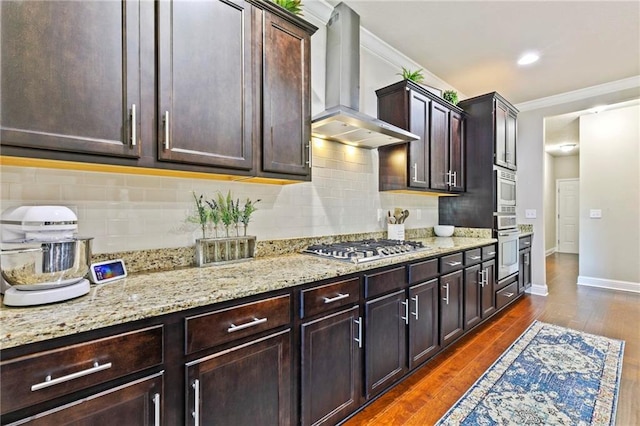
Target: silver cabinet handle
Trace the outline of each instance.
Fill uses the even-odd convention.
[[[449,262],[445,262],[450,266],[457,266],[462,264],[462,262],[456,261],[451,261]]]
[[[525,253],[525,264],[528,266],[530,263],[530,253]]]
[[[154,426],[160,426],[160,393],[155,393],[152,400],[154,405]]]
[[[502,294],[508,298],[510,298],[514,296],[514,293],[504,293]]]
[[[415,295],[412,299],[415,303],[415,312],[414,312],[411,314],[415,316],[416,321],[419,320],[419,299],[418,295]]]
[[[268,319],[267,320],[267,317],[263,318],[255,318],[251,321],[247,323],[239,325],[231,324],[227,331],[229,333],[242,330],[248,328],[256,326],[260,324],[266,323]]]
[[[481,256],[470,256],[468,257],[472,260],[477,260],[481,259]]]
[[[404,320],[405,324],[408,324],[409,316],[409,311],[408,306],[409,304],[407,299],[406,298],[404,302],[401,302],[403,306],[404,304],[405,310],[405,316],[400,319]]]
[[[493,256],[497,253],[494,251],[492,252],[487,253],[487,256]]]
[[[356,320],[353,321],[358,325],[358,337],[354,339],[358,344],[358,348],[362,348],[362,317],[360,317]]]
[[[163,123],[164,123],[164,146],[165,150],[169,150],[170,148],[170,124],[169,111],[165,111]]]
[[[446,175],[446,179],[445,184],[449,186],[453,185],[452,184],[451,179],[451,171],[447,171],[445,175]]]
[[[332,298],[324,297],[323,297],[325,305],[326,304],[327,304],[344,299],[345,299],[351,296],[350,295],[349,293],[341,294],[343,293],[338,293],[338,295]]]
[[[198,379],[195,379],[192,385],[192,386],[194,390],[194,409],[192,412],[192,416],[194,419],[194,424],[195,426],[199,426],[200,422],[199,415],[200,415],[199,410],[200,388]]]
[[[137,132],[136,111],[136,105],[132,103],[131,112],[131,145],[132,147],[136,146],[137,142]]]
[[[456,187],[457,185],[457,171],[454,171],[453,174],[453,186]]]
[[[484,287],[484,270],[478,270],[478,278],[479,282],[478,282],[481,287]]]
[[[447,306],[449,303],[449,283],[448,283],[444,285],[444,290],[445,288],[446,293],[445,297],[442,299],[446,302]]]
[[[308,153],[308,158],[306,162],[307,166],[308,165],[310,169],[311,167],[312,155],[311,146],[311,142],[309,142],[306,146]]]
[[[31,391],[35,391],[52,386],[72,380],[92,374],[108,369],[112,367],[112,363],[107,363],[100,365],[97,361],[93,363],[93,367],[74,373],[64,376],[58,378],[52,379],[51,375],[46,376],[45,381],[31,386]]]
[[[418,183],[426,183],[426,181],[419,180],[418,177],[418,164],[416,163],[414,163],[413,170],[414,168],[414,173],[413,182]]]

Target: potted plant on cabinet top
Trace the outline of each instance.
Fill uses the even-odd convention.
[[[457,105],[459,101],[457,92],[453,90],[445,90],[443,94],[443,99],[444,99],[454,105]]]

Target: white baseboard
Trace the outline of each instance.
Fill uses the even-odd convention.
[[[545,257],[550,255],[556,252],[556,247],[553,247],[545,251]]]
[[[548,288],[546,284],[536,284],[534,282],[530,288],[526,290],[526,293],[541,296],[548,296]]]
[[[577,284],[583,286],[595,287],[629,292],[640,293],[640,283],[631,282],[597,278],[584,276],[578,276],[577,280]]]

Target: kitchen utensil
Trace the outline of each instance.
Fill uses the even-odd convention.
[[[0,270],[2,278],[0,290],[4,295],[3,304],[10,306],[29,306],[57,302],[87,294],[90,288],[88,280],[84,278],[88,273],[91,260],[91,238],[78,237],[75,233],[77,229],[77,216],[69,209],[62,206],[22,206],[5,210],[1,215],[2,235],[2,245],[0,253]]]
[[[410,213],[409,212],[408,210],[404,210],[403,213],[403,219],[402,223],[404,223],[408,217]]]
[[[399,208],[395,208],[394,210],[394,214],[395,222],[393,222],[397,224],[401,223],[401,222],[403,215],[403,209]]]

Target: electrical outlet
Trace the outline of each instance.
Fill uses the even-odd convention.
[[[416,209],[416,219],[419,220],[421,219],[421,209]]]
[[[591,209],[590,212],[590,218],[602,218],[602,210],[600,209]]]
[[[383,210],[381,209],[377,209],[377,220],[378,222],[382,220],[383,214]]]
[[[537,216],[537,211],[534,209],[529,209],[525,210],[525,218],[531,219],[535,219]]]

